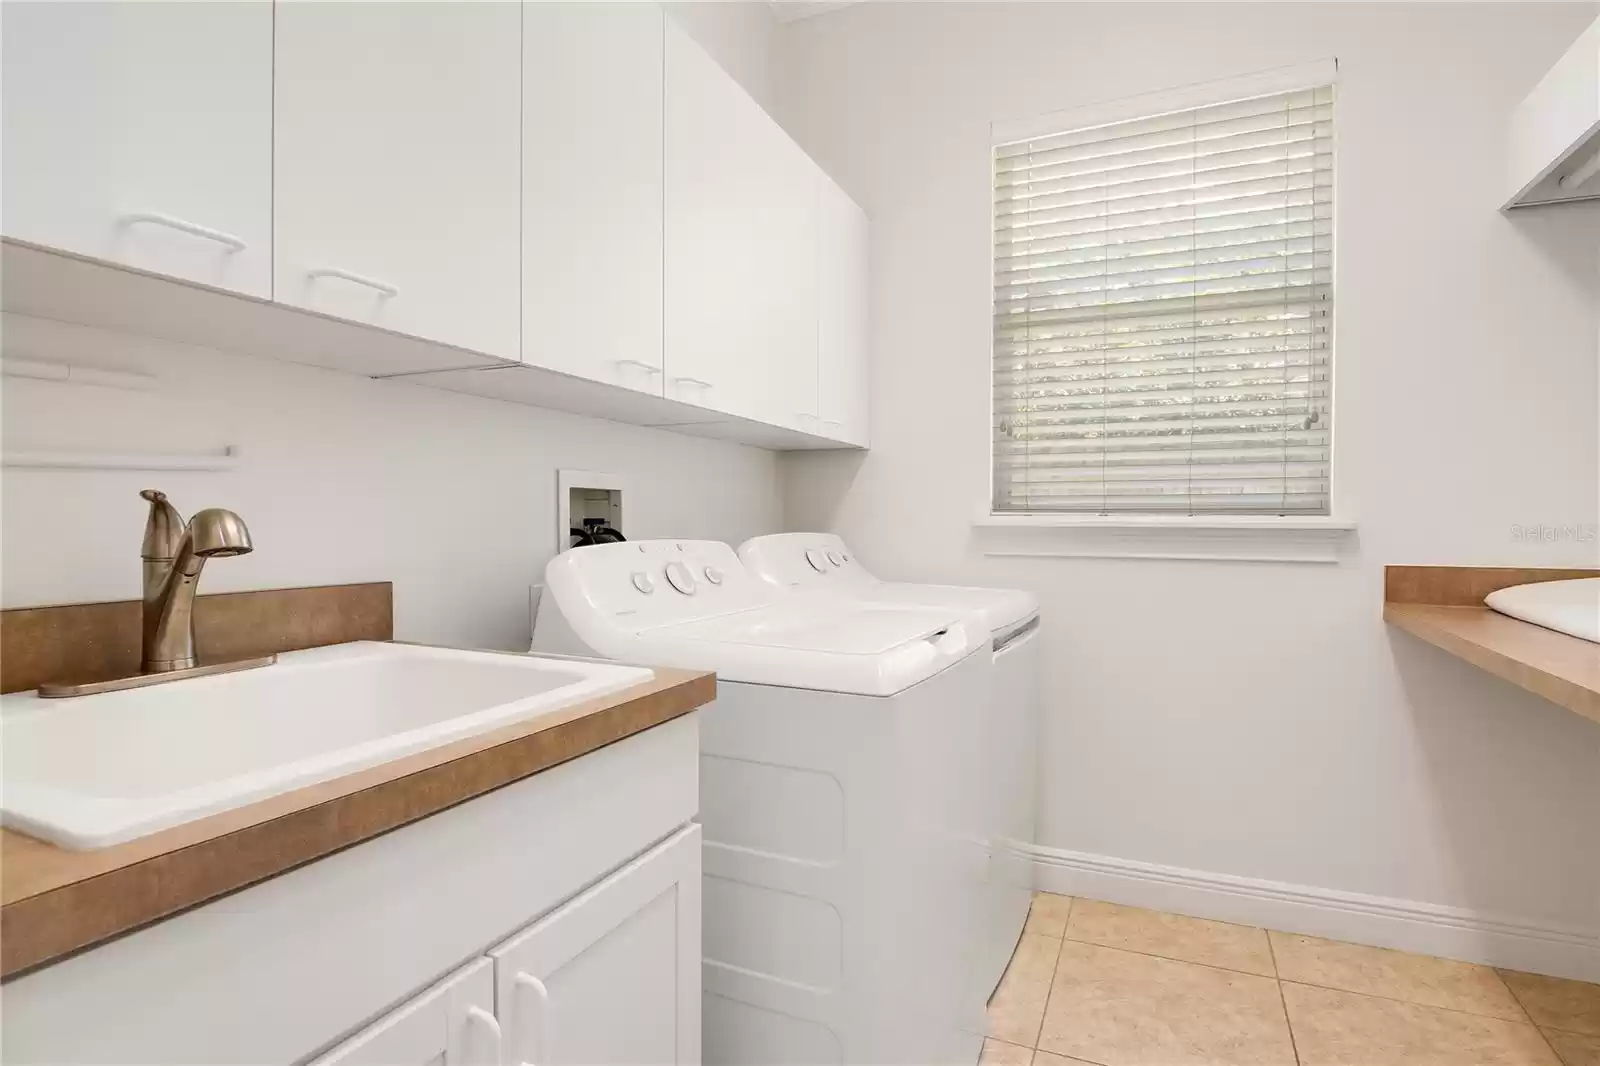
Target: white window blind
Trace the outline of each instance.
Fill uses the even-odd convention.
[[[1247,99],[1037,137],[996,147],[993,372],[993,507],[996,512],[1327,515],[1329,510],[1333,296],[1333,88],[1329,86]]]

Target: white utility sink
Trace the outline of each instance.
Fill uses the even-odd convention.
[[[1500,589],[1489,594],[1485,600],[1486,605],[1497,612],[1592,642],[1600,643],[1600,578],[1584,578],[1532,583]]]
[[[0,823],[67,848],[86,849],[110,845],[562,708],[648,680],[651,670],[614,664],[365,642],[287,653],[265,668],[188,679],[142,688],[51,701],[31,693],[0,696]]]

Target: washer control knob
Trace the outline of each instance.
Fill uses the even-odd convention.
[[[818,572],[824,572],[825,568],[825,557],[823,551],[817,548],[808,548],[805,553],[805,557],[807,561],[814,570]]]
[[[676,560],[668,564],[665,571],[667,579],[674,589],[685,595],[693,595],[696,590],[696,583],[692,573],[683,562]]]
[[[839,567],[843,565],[843,560],[840,554],[830,549],[826,554],[829,561],[834,567]]]
[[[703,571],[703,575],[710,584],[719,586],[722,584],[724,576],[720,570],[711,566],[706,566]]]
[[[640,592],[646,594],[651,594],[654,590],[654,584],[648,573],[640,571],[632,573],[631,578],[633,586]]]

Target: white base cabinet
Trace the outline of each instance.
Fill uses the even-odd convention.
[[[495,968],[496,1012],[505,1031],[506,1061],[551,1066],[656,1066],[700,1063],[701,831],[699,825],[689,827],[490,952]]]
[[[557,1066],[699,1062],[701,829],[693,822],[698,806],[698,713],[675,720],[0,985],[0,1060],[11,1066],[32,1063],[284,1064],[314,1061],[321,1066],[498,1066],[499,1062]]]
[[[503,1062],[550,1066],[687,1066],[700,1062],[701,829],[692,824],[473,962],[374,1022],[310,1064],[316,1066],[496,1066]]]
[[[490,959],[475,960],[314,1061],[310,1066],[500,1066],[503,1052],[502,1027],[494,1014],[494,971]]]

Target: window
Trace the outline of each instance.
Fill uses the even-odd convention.
[[[1331,368],[1333,353],[1333,89],[1330,85],[1055,132],[999,145],[994,151],[993,510],[1000,513],[1328,515],[1330,510]]]

